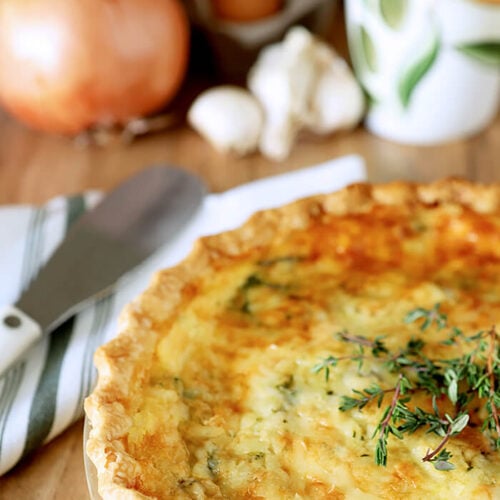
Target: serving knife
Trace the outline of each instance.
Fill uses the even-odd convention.
[[[83,215],[72,225],[63,241],[14,305],[0,307],[0,375],[44,335],[49,334],[71,316],[80,311],[91,301],[108,293],[120,278],[139,264],[160,247],[168,242],[189,220],[199,208],[205,193],[205,188],[201,180],[181,169],[168,166],[154,166],[146,169],[117,187],[92,209]]]

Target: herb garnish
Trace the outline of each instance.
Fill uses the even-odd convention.
[[[242,303],[239,308],[243,313],[250,314],[251,312],[251,304],[249,298],[249,290],[260,287],[268,288],[273,290],[282,291],[287,291],[290,285],[284,284],[271,282],[264,279],[258,274],[255,273],[248,276],[245,282],[240,286],[239,291],[240,296],[241,294]]]
[[[500,449],[500,337],[495,327],[469,336],[457,327],[449,327],[447,317],[440,309],[438,303],[431,309],[417,308],[409,312],[404,319],[405,324],[420,321],[420,330],[424,332],[434,326],[437,330],[448,329],[448,334],[442,345],[461,345],[470,347],[462,356],[446,359],[428,357],[423,351],[426,343],[422,337],[411,338],[404,348],[391,352],[380,336],[373,340],[344,331],[336,335],[338,340],[353,344],[355,351],[352,355],[336,357],[330,355],[312,368],[313,373],[325,372],[325,382],[330,379],[332,369],[344,361],[356,362],[360,371],[365,360],[381,365],[389,372],[398,375],[395,385],[386,388],[374,383],[362,390],[353,390],[353,396],[341,396],[340,411],[363,410],[367,405],[375,403],[380,409],[387,395],[392,394],[390,404],[384,408],[372,437],[377,439],[375,450],[375,461],[377,465],[387,465],[387,444],[390,434],[402,440],[405,434],[410,434],[422,428],[441,437],[440,443],[421,458],[425,462],[431,462],[437,470],[448,471],[456,468],[451,461],[452,455],[446,448],[446,444],[470,425],[472,416],[482,417],[481,430],[489,439],[493,450]],[[432,410],[428,411],[416,406],[412,397],[417,394],[427,395],[432,400]],[[449,411],[451,402],[452,412],[443,411],[444,404]]]

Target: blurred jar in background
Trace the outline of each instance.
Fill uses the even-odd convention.
[[[226,81],[237,83],[244,82],[249,69],[256,59],[260,49],[266,45],[280,41],[290,26],[298,24],[306,27],[312,32],[321,36],[326,35],[333,24],[337,2],[335,0],[185,0],[194,29],[200,33],[202,40],[200,45],[208,44],[213,64],[218,74]]]
[[[211,0],[213,12],[216,18],[231,22],[250,22],[260,20],[266,17],[277,14],[283,8],[284,0],[253,0],[249,2],[248,0]]]

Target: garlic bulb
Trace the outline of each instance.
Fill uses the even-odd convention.
[[[364,113],[365,104],[362,90],[346,62],[330,47],[302,27],[292,27],[281,42],[267,46],[260,53],[248,76],[248,87],[251,93],[241,87],[227,86],[215,87],[204,92],[197,98],[189,110],[188,117],[190,124],[216,148],[220,151],[244,155],[259,149],[263,155],[277,161],[283,160],[289,155],[299,131],[303,129],[319,134],[326,134],[342,129],[352,128],[358,124]]]
[[[259,146],[263,154],[276,160],[282,160],[288,156],[299,130],[307,129],[317,133],[329,133],[339,129],[353,127],[361,120],[364,110],[364,97],[360,87],[346,63],[328,46],[302,27],[293,27],[287,34],[282,42],[268,46],[262,50],[248,77],[248,86],[263,106],[265,114],[264,127]]]

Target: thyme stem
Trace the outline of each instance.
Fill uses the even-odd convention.
[[[351,335],[346,332],[341,332],[338,334],[341,339],[345,341],[354,343],[368,347],[373,348],[377,345],[376,344],[375,342],[369,339],[359,335]]]
[[[494,362],[496,347],[497,342],[496,342],[498,334],[494,325],[489,332],[490,339],[490,343],[488,355],[487,360],[487,371],[489,378],[490,382],[489,397],[491,408],[491,412],[495,425],[496,433],[500,438],[500,420],[497,407],[495,403],[495,385]]]
[[[397,383],[394,389],[394,394],[391,402],[390,409],[385,418],[380,425],[380,436],[384,435],[386,429],[389,424],[391,419],[393,415],[400,395],[401,389],[401,383],[403,378],[403,374],[399,374]]]
[[[447,431],[445,435],[437,447],[433,450],[428,450],[426,454],[422,459],[422,461],[426,462],[430,461],[439,454],[439,453],[445,446],[449,440],[453,433],[453,427],[451,423],[449,423]]]

